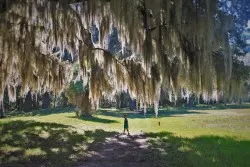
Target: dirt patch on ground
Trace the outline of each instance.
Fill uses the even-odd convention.
[[[150,167],[155,166],[153,163],[151,157],[152,159],[153,152],[150,148],[147,143],[147,138],[142,134],[138,135],[133,135],[129,136],[125,135],[117,135],[113,137],[109,138],[108,137],[104,143],[98,143],[94,146],[91,149],[92,154],[89,156],[85,158],[84,162],[83,162],[78,166],[81,167],[127,167],[131,166],[146,167]]]

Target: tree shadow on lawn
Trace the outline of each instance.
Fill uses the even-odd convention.
[[[134,112],[124,111],[122,112],[116,111],[100,110],[95,114],[100,115],[115,117],[119,117],[121,118],[126,114],[129,119],[137,119],[139,118],[144,119],[145,117],[143,112]],[[158,118],[165,117],[173,117],[190,114],[208,114],[204,112],[190,111],[184,109],[172,110],[164,110],[160,109],[158,113]],[[155,118],[155,114],[153,110],[148,110],[146,114],[146,118]]]
[[[75,166],[85,158],[86,154],[93,155],[91,151],[100,151],[99,145],[100,143],[109,144],[109,142],[105,142],[107,138],[113,137],[118,134],[115,132],[108,132],[101,130],[87,131],[83,134],[76,132],[74,128],[70,126],[61,124],[30,121],[23,121],[17,120],[4,123],[5,122],[0,122],[0,132],[1,136],[0,141],[0,167],[13,166],[14,167],[35,166]],[[124,154],[116,154],[115,149],[118,148],[124,148],[126,147],[127,151],[131,149],[133,155],[129,154],[124,156],[128,161],[135,161],[140,166],[140,161],[137,162],[138,152],[147,157],[141,156],[141,160],[149,162],[154,166],[160,167],[165,166],[246,166],[250,166],[250,151],[250,141],[238,141],[230,137],[208,136],[203,136],[192,138],[188,138],[178,137],[171,133],[167,132],[160,132],[158,133],[146,133],[145,135],[148,139],[149,147],[144,149],[140,148],[133,142],[133,138],[124,140],[118,138],[118,142],[114,148],[110,148],[113,158],[120,158],[118,157]],[[105,149],[111,147],[115,145],[106,145]],[[124,143],[130,144],[131,147],[128,145],[124,147]],[[102,162],[95,162],[100,166]],[[110,162],[114,161],[112,158]]]
[[[100,142],[104,142],[107,137],[114,136],[117,132],[108,132],[101,130],[89,131],[85,131],[84,134],[79,133],[72,127],[67,125],[52,123],[47,123],[31,121],[22,121],[18,120],[16,121],[12,121],[5,123],[0,121],[0,166],[2,167],[11,166],[15,167],[30,166],[72,166],[76,165],[77,161],[88,154],[88,148],[96,143]]]
[[[80,119],[80,120],[92,122],[102,123],[106,124],[115,123],[119,123],[118,121],[109,119],[100,118],[93,116],[82,116],[79,118],[76,116],[68,116],[68,118]]]
[[[210,114],[207,112],[202,111],[204,110],[217,110],[236,109],[246,109],[250,108],[250,104],[244,104],[240,105],[236,104],[229,104],[225,106],[224,104],[220,104],[216,105],[200,105],[192,107],[187,107],[189,106],[183,107],[169,107],[159,108],[158,117],[178,117],[191,114]],[[137,112],[125,110],[119,111],[120,110],[115,111],[106,109],[102,109],[97,112],[97,115],[111,116],[114,117],[123,117],[124,114],[127,114],[127,117],[131,119],[136,118],[145,118],[143,111]],[[149,118],[154,118],[155,116],[154,110],[152,108],[148,108],[147,110],[146,117]],[[199,111],[200,109],[200,113]]]
[[[53,114],[66,113],[75,112],[76,110],[75,108],[71,107],[64,107],[66,108],[61,107],[59,108],[43,109],[36,110],[29,112],[18,111],[14,111],[6,112],[6,117],[17,117],[34,116],[45,116]]]
[[[156,166],[198,166],[196,167],[205,166],[229,166],[250,166],[250,151],[250,141],[238,141],[231,137],[207,136],[203,136],[192,138],[186,138],[178,137],[171,133],[167,132],[162,132],[158,133],[147,133],[146,135],[149,139],[148,143],[153,150],[154,154],[154,161],[157,163]]]
[[[243,104],[228,104],[226,105],[222,104],[206,105],[199,105],[192,107],[184,107],[184,109],[191,110],[219,110],[234,109],[250,109],[250,103],[247,103]]]

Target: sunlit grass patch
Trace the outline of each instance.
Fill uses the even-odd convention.
[[[11,154],[11,153],[20,151],[23,149],[20,147],[13,147],[6,144],[2,146],[1,145],[0,150],[3,152],[1,153],[7,154]]]
[[[32,156],[41,156],[46,155],[46,152],[42,150],[40,149],[42,148],[30,148],[25,151],[25,156],[29,156],[27,157]]]
[[[191,151],[191,148],[189,146],[185,145],[182,145],[177,149],[182,152],[186,152]],[[200,153],[198,152],[197,152],[198,154]]]

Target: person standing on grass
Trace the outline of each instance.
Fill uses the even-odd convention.
[[[124,114],[124,135],[125,133],[125,129],[126,131],[127,129],[128,135],[130,135],[128,127],[128,121],[127,116],[128,115]]]

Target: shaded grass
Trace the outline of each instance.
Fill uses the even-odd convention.
[[[157,133],[149,133],[145,134],[150,138],[149,143],[154,151],[154,156],[153,158],[157,165],[155,166],[191,166],[189,167],[198,166],[208,166],[206,167],[215,166],[219,167],[224,166],[230,167],[239,166],[250,166],[250,159],[249,161],[250,153],[250,141],[238,141],[233,138],[229,137],[222,137],[210,135],[205,136],[201,136],[193,138],[178,137],[171,133],[167,132],[161,132]]]
[[[6,112],[6,117],[16,117],[33,116],[45,116],[53,114],[66,113],[75,112],[76,109],[71,107],[67,107],[63,108],[59,108],[47,109],[42,109],[36,110],[29,112],[18,111],[14,111]]]
[[[78,160],[83,158],[88,152],[88,148],[92,145],[98,142],[103,142],[107,137],[112,136],[116,134],[115,132],[107,132],[100,129],[92,131],[86,131],[83,133],[79,133],[71,126],[61,124],[53,123],[47,123],[32,121],[23,121],[18,120],[14,121],[10,121],[5,123],[1,123],[0,130],[1,137],[0,140],[0,166],[27,166],[25,165],[34,166],[44,165],[47,166],[72,166],[76,164]]]
[[[95,116],[91,116],[85,117],[87,116],[82,116],[79,118],[76,116],[69,116],[69,118],[79,119],[85,121],[100,123],[108,124],[113,123],[120,123],[116,120],[101,118]]]
[[[122,118],[124,114],[127,114],[127,117],[131,119],[137,119],[142,118],[140,119],[151,118],[155,118],[155,114],[153,110],[154,109],[148,109],[148,110],[145,116],[142,111],[140,112],[130,112],[124,111],[120,112],[119,110],[117,111],[110,111],[106,109],[104,110],[100,109],[96,114],[97,115],[109,116],[114,117],[118,117]],[[203,112],[194,111],[190,111],[185,109],[168,109],[164,108],[166,109],[160,109],[160,111],[158,115],[158,118],[164,117],[168,117],[185,114],[207,114]]]
[[[250,109],[250,103],[245,103],[243,104],[225,104],[227,105],[223,104],[216,104],[212,105],[200,104],[193,107],[184,107],[185,109],[200,110],[219,110],[234,109]]]

